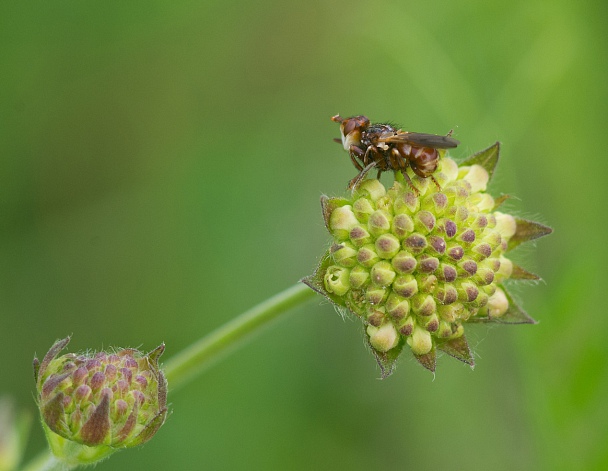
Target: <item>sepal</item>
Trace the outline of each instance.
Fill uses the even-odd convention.
[[[486,149],[479,152],[469,157],[459,164],[459,166],[471,166],[477,164],[484,168],[488,173],[490,182],[491,181],[494,171],[498,163],[500,154],[500,143],[497,142]]]

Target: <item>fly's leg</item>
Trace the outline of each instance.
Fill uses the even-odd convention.
[[[415,194],[417,196],[419,196],[419,192],[417,188],[416,189],[414,185],[410,178],[405,169],[402,168],[401,171],[402,175],[403,175],[405,180],[407,184],[410,188]]]
[[[433,175],[429,176],[435,185],[438,191],[441,191],[441,187]]]
[[[359,174],[348,183],[347,189],[352,190],[356,190],[363,180],[369,171],[376,166],[376,162],[372,160],[366,167],[361,170]]]
[[[363,171],[363,167],[357,160],[358,157],[363,163],[364,161],[364,152],[359,148],[354,145],[351,145],[349,149],[349,153],[351,160],[354,165],[359,171]]]

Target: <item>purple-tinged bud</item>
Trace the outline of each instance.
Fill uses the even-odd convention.
[[[422,205],[422,209],[427,210],[436,216],[441,216],[447,207],[448,203],[448,197],[443,193],[437,192],[439,193],[433,193],[424,198]]]
[[[437,288],[436,294],[436,298],[440,303],[444,305],[448,305],[454,303],[458,300],[458,293],[455,287],[448,283],[444,283]]]
[[[443,228],[443,234],[444,232],[446,238],[449,239],[453,238],[456,234],[458,229],[456,223],[450,219],[441,219],[438,224]]]
[[[435,292],[438,282],[438,280],[436,276],[432,274],[419,274],[418,279],[418,284],[419,292],[424,293],[431,294]]]
[[[392,264],[396,271],[401,274],[412,273],[415,269],[417,265],[417,261],[415,257],[409,252],[405,251],[400,251],[394,256],[392,260]]]
[[[48,441],[55,456],[71,466],[91,464],[108,456],[119,449],[140,445],[152,438],[163,423],[167,414],[166,397],[167,387],[165,378],[158,365],[158,360],[164,349],[164,344],[146,355],[134,349],[119,350],[114,354],[98,353],[93,356],[82,354],[77,356],[72,354],[58,356],[61,350],[67,346],[69,337],[54,344],[42,361],[34,360],[35,376],[38,393],[38,403]],[[66,370],[67,364],[70,376],[58,382],[59,372]],[[124,395],[133,397],[131,401],[123,399]],[[133,389],[128,386],[132,381]]]
[[[418,233],[413,233],[403,241],[403,247],[407,250],[414,254],[418,254],[424,251],[428,245],[427,240],[422,234]]]
[[[427,239],[429,246],[429,251],[434,255],[440,256],[444,254],[447,246],[445,241],[442,237],[434,235],[430,235]]]
[[[417,270],[421,273],[426,273],[426,274],[435,272],[439,267],[439,262],[438,258],[425,254],[424,254],[419,257]]]
[[[483,242],[476,244],[471,247],[471,255],[475,260],[479,261],[483,260],[487,258],[491,255],[493,250],[491,246],[488,243]]]
[[[437,308],[435,300],[432,295],[418,294],[412,298],[412,308],[413,312],[419,316],[429,316],[436,312],[436,308]]]
[[[437,272],[437,276],[439,280],[450,283],[456,280],[457,276],[457,272],[456,268],[452,265],[445,263],[441,263]]]
[[[457,235],[457,240],[465,244],[470,244],[474,242],[476,238],[475,232],[471,229],[465,229],[458,237]]]
[[[477,308],[481,308],[485,306],[488,303],[489,297],[483,290],[479,290],[478,295],[474,301],[472,302],[472,306],[476,307]]]
[[[476,274],[478,268],[477,263],[473,260],[464,260],[458,263],[458,276],[467,278]]]
[[[432,333],[437,331],[439,327],[439,319],[436,313],[432,313],[430,316],[423,318],[423,326],[428,332]]]
[[[476,274],[474,275],[473,279],[477,284],[479,286],[483,286],[491,284],[494,280],[495,275],[493,271],[489,268],[485,267],[479,267]]]
[[[466,223],[467,218],[468,220],[469,210],[464,206],[453,206],[449,207],[446,213],[452,221],[453,220],[456,224],[461,224]]]
[[[384,210],[376,210],[370,216],[368,222],[368,231],[372,236],[377,237],[390,231],[392,218],[388,212]]]
[[[400,322],[398,327],[399,329],[399,333],[404,336],[408,336],[412,335],[415,324],[415,322],[412,316],[408,316],[408,317],[404,319]]]
[[[383,234],[377,238],[375,244],[376,252],[380,258],[385,259],[391,259],[399,252],[400,248],[400,243],[398,239],[394,235],[390,234]]]
[[[418,197],[411,191],[406,191],[401,194],[395,198],[395,201],[393,207],[395,214],[414,214],[419,210],[420,206],[420,201]]]
[[[392,288],[395,293],[405,298],[409,298],[418,292],[418,284],[416,279],[413,275],[409,274],[404,274],[406,275],[401,275],[396,278],[393,283]]]
[[[367,318],[368,324],[373,326],[378,327],[384,322],[385,316],[384,312],[376,309],[372,311],[371,311]]]
[[[472,229],[477,230],[481,230],[487,227],[488,223],[488,219],[485,213],[470,213],[469,218],[469,225]]]
[[[414,231],[414,223],[412,219],[409,215],[401,213],[402,214],[396,214],[393,220],[393,224],[392,233],[396,236],[401,240],[406,237]]]
[[[349,284],[352,289],[359,289],[366,285],[370,278],[370,274],[368,270],[363,266],[357,265],[350,271],[349,278]]]
[[[341,244],[333,244],[330,250],[332,257],[337,264],[347,268],[351,268],[357,264],[357,255],[358,251],[348,243],[344,242]]]
[[[349,238],[353,245],[357,247],[361,247],[372,242],[372,238],[368,231],[361,225],[357,225],[352,228],[349,234]]]
[[[365,267],[370,268],[380,259],[376,251],[375,245],[370,244],[360,248],[357,254],[357,261]]]
[[[378,286],[383,287],[389,286],[392,283],[396,276],[396,274],[390,262],[386,261],[380,261],[373,266],[370,273],[372,283]]]
[[[434,215],[428,211],[422,210],[415,214],[414,219],[414,225],[416,230],[424,235],[429,234],[434,228],[436,223],[436,219]]]
[[[361,223],[365,224],[368,222],[370,215],[376,210],[372,204],[368,199],[364,198],[360,198],[353,203],[352,210],[355,216]]]
[[[454,243],[451,242],[447,244],[446,251],[446,255],[451,259],[455,261],[457,261],[461,260],[465,253],[464,249],[461,245]]]
[[[372,285],[366,290],[365,297],[366,301],[371,305],[381,305],[386,298],[388,294],[388,290],[386,288],[378,287]]]
[[[409,314],[410,310],[410,304],[408,300],[392,292],[387,299],[386,304],[386,310],[388,314],[392,316],[396,320],[400,320],[404,318]]]
[[[479,294],[479,291],[477,287],[474,283],[465,281],[460,284],[460,286],[456,286],[459,298],[463,302],[472,302],[476,299]]]

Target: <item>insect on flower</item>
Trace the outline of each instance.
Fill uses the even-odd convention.
[[[368,172],[374,168],[378,169],[378,179],[382,172],[390,170],[395,172],[400,171],[411,188],[417,192],[405,170],[410,166],[416,175],[422,178],[431,178],[435,184],[440,187],[432,175],[437,168],[439,160],[439,153],[437,149],[444,149],[458,147],[459,141],[450,137],[451,131],[445,136],[403,131],[388,123],[371,123],[367,117],[362,115],[345,118],[337,115],[330,118],[335,122],[340,123],[341,139],[334,139],[348,151],[353,165],[359,170],[359,174],[349,182],[348,189],[356,189]]]

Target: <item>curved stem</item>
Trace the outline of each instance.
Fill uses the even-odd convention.
[[[255,332],[287,310],[304,302],[315,295],[314,291],[302,283],[298,284],[272,297],[235,318],[204,337],[173,357],[164,364],[163,368],[171,391],[181,387],[216,361],[218,357],[246,337]]]
[[[287,310],[301,304],[315,296],[315,292],[301,282],[291,287],[243,313],[188,347],[165,363],[163,368],[172,392],[184,385],[202,372],[220,358],[220,356],[246,338],[251,336]],[[65,471],[73,468],[60,462],[47,450],[30,462],[22,471]]]

